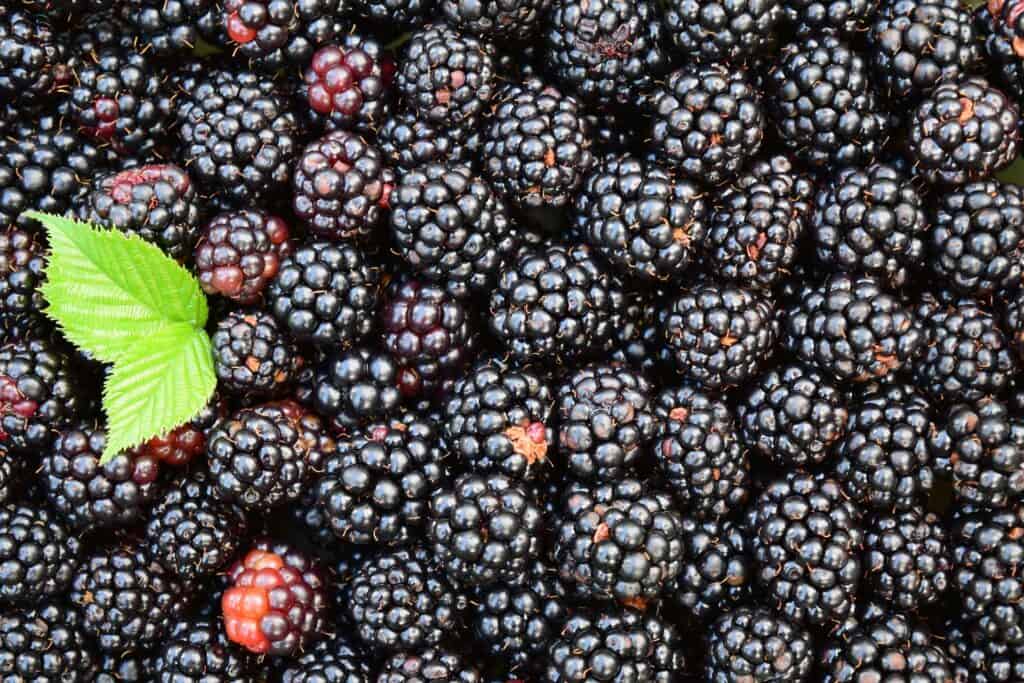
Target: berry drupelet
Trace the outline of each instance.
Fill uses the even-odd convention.
[[[947,645],[946,649],[954,675],[954,680],[970,683],[1004,683],[1009,681],[1024,680],[1024,646],[996,642],[988,638],[978,629],[951,619],[946,626]]]
[[[66,66],[64,49],[50,22],[43,17],[9,7],[0,12],[0,94],[7,101],[23,107],[50,98],[61,88],[66,86],[70,76]]]
[[[305,64],[313,54],[317,47],[331,42],[344,34],[347,24],[342,21],[345,0],[224,0],[220,15],[226,37],[239,55],[251,61],[254,66],[269,72],[274,72],[287,67]]]
[[[820,35],[826,32],[832,32],[844,36],[855,36],[864,32],[870,27],[879,6],[879,0],[786,0],[783,4],[786,17],[799,36]]]
[[[777,0],[741,0],[737,2],[703,2],[696,0],[671,0],[665,7],[664,20],[669,34],[677,47],[695,62],[742,62],[769,50],[773,45],[773,33],[783,18],[783,3]]]
[[[350,430],[369,423],[397,415],[407,394],[415,394],[419,387],[418,378],[407,372],[403,372],[397,362],[390,354],[363,347],[342,352],[325,360],[316,371],[312,393],[313,405],[319,414],[331,420],[334,427],[339,430]]]
[[[777,680],[798,683],[808,680],[815,663],[815,652],[811,635],[797,623],[764,607],[740,607],[722,615],[712,626],[708,639],[708,658],[706,664],[706,680],[710,683],[733,683],[739,680],[762,682]]]
[[[669,587],[669,595],[677,604],[701,622],[706,622],[723,612],[746,601],[750,597],[753,573],[749,557],[749,542],[741,526],[727,520],[723,521],[698,520],[692,517],[683,517],[682,524],[684,558],[682,569],[674,585]]]
[[[331,640],[319,641],[299,657],[289,662],[282,672],[281,683],[364,683],[371,680],[369,663],[343,637],[339,636]]]
[[[233,311],[219,321],[211,337],[214,359],[214,369],[221,388],[227,391],[246,396],[274,396],[282,393],[294,379],[302,363],[296,347],[269,312],[253,309]]]
[[[315,53],[303,75],[303,91],[314,120],[322,123],[329,129],[376,130],[383,122],[387,114],[394,69],[392,59],[377,40],[352,33],[344,36],[338,44],[322,47]]]
[[[432,163],[474,164],[478,162],[477,154],[481,141],[479,132],[473,129],[451,128],[425,121],[408,112],[397,112],[386,119],[377,132],[376,143],[384,157],[385,164],[393,169],[398,177],[421,166]]]
[[[396,654],[384,660],[376,679],[377,683],[430,683],[436,681],[447,681],[461,683],[483,683],[485,678],[471,661],[476,661],[453,651],[442,648],[427,648],[417,652]]]
[[[48,601],[22,610],[5,610],[0,617],[0,678],[12,681],[79,683],[94,683],[99,659],[82,627],[82,618],[76,610],[59,602]]]
[[[0,234],[0,332],[5,340],[11,341],[33,336],[47,328],[48,324],[41,312],[45,307],[45,300],[40,289],[44,279],[44,270],[46,265],[45,242],[36,234],[13,226]]]
[[[864,566],[868,598],[899,610],[915,613],[941,599],[952,581],[953,573],[945,526],[935,514],[917,508],[899,513],[884,513],[873,516],[865,526],[865,547]]]
[[[1021,19],[1021,5],[1019,0],[994,0],[976,8],[976,28],[984,44],[984,49],[990,66],[1002,86],[1019,99],[1024,96],[1024,48],[1021,41],[1024,36],[1024,23]]]
[[[125,19],[144,47],[161,56],[190,54],[201,39],[216,43],[221,42],[223,28],[219,24],[216,0],[131,0],[121,11]]]
[[[954,680],[946,653],[930,632],[903,614],[878,612],[862,618],[847,620],[832,633],[819,653],[819,662],[823,683],[839,683],[854,681],[903,679],[937,682]]]
[[[282,260],[291,254],[293,248],[288,225],[279,217],[258,210],[243,210],[219,214],[203,227],[193,253],[193,258],[199,282],[206,294],[219,294],[241,304],[253,304],[259,301],[267,285],[278,274]]]
[[[157,681],[176,681],[182,683],[191,683],[201,681],[208,683],[255,683],[259,680],[254,671],[257,665],[255,659],[228,639],[225,635],[221,623],[212,619],[201,618],[179,621],[156,649],[146,671]]]
[[[497,40],[527,41],[536,34],[543,18],[551,4],[550,0],[440,0],[439,7],[448,23],[460,30],[483,38]],[[419,4],[419,0],[405,0],[411,2]]]
[[[34,603],[62,593],[67,589],[78,560],[79,540],[45,508],[9,503],[0,507],[0,603]]]

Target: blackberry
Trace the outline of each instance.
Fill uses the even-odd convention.
[[[45,18],[11,8],[0,11],[0,92],[8,102],[16,103],[20,106],[29,105],[46,99],[68,83],[69,75],[66,67],[63,45],[58,40],[49,21]]]
[[[234,503],[215,501],[208,481],[204,477],[194,475],[179,481],[158,500],[151,513],[145,529],[145,536],[149,555],[182,580],[193,581],[214,575],[224,569],[234,557],[248,529],[248,523],[244,511]]]
[[[430,495],[446,482],[447,471],[438,433],[430,423],[408,414],[402,418],[373,424],[340,442],[336,453],[329,456],[314,487],[317,505],[322,508],[326,522],[337,537],[348,543],[387,545],[405,544],[417,536],[426,522]]]
[[[868,35],[874,69],[883,92],[894,102],[902,98],[918,99],[938,84],[974,70],[981,58],[980,44],[975,33],[970,11],[956,0],[884,0]]]
[[[1024,680],[1024,646],[1009,646],[1003,643],[994,642],[972,627],[954,622],[946,627],[947,651],[954,674],[954,680],[963,683],[1007,683],[1011,681]]]
[[[442,569],[457,586],[464,587],[484,585],[500,582],[519,585],[525,580],[528,569],[539,556],[542,512],[526,489],[502,474],[475,475],[468,474],[460,477],[453,484],[438,491],[432,496],[427,531],[428,542]]]
[[[295,345],[279,327],[275,319],[271,314],[258,309],[249,309],[231,312],[219,322],[211,337],[214,356],[214,368],[221,387],[231,392],[246,395],[277,395],[294,379],[302,360]]]
[[[844,438],[849,413],[846,400],[834,384],[818,371],[799,364],[787,364],[766,372],[752,385],[737,409],[741,441],[760,456],[783,468],[806,468],[824,462],[832,453],[834,446]]]
[[[526,41],[533,37],[550,7],[550,0],[515,0],[511,2],[476,2],[472,0],[440,0],[440,9],[448,23],[457,29],[484,38],[517,41]]]
[[[580,683],[643,681],[669,681],[683,675],[686,665],[679,634],[674,626],[656,615],[626,609],[596,612],[581,610],[570,617],[549,651],[546,676],[542,679],[551,683],[573,681]]]
[[[298,124],[289,102],[271,79],[246,71],[202,68],[186,73],[179,83],[175,109],[177,122],[178,158],[189,159],[189,170],[201,189],[225,202],[249,209],[254,200],[279,193],[287,187],[298,142]]]
[[[772,352],[779,333],[779,325],[772,300],[753,291],[728,284],[722,285],[706,282],[684,291],[668,304],[661,323],[666,342],[678,368],[687,378],[713,390],[743,384],[754,375]]]
[[[649,376],[653,376],[662,371],[664,367],[671,364],[671,358],[663,344],[659,318],[662,312],[660,305],[660,291],[651,300],[627,291],[624,295],[624,307],[617,311],[616,319],[610,337],[605,343],[607,356],[611,362],[634,368]]]
[[[289,662],[282,674],[282,683],[365,683],[371,679],[368,663],[354,650],[344,638],[339,636],[332,640],[320,641],[296,660]]]
[[[92,683],[97,669],[98,659],[92,649],[82,628],[82,620],[75,610],[56,602],[45,602],[23,610],[5,610],[0,616],[0,679],[29,683],[48,683],[55,680],[64,683]]]
[[[19,455],[10,452],[6,446],[0,444],[0,504],[18,501],[22,496],[29,471],[28,461]]]
[[[414,651],[424,648],[436,646],[459,627],[462,613],[468,605],[466,596],[456,592],[438,572],[432,557],[424,548],[408,548],[375,557],[359,568],[346,588],[347,614],[361,640],[368,646],[379,652]]]
[[[752,555],[758,581],[767,592],[765,600],[792,621],[818,626],[845,619],[851,614],[857,588],[862,572],[861,552],[864,540],[859,511],[853,503],[846,499],[838,482],[827,478],[792,471],[784,478],[770,483],[747,513],[747,527],[752,539]]]
[[[440,392],[451,384],[464,365],[475,353],[478,337],[470,318],[470,311],[439,286],[411,278],[401,278],[390,283],[381,313],[384,348],[396,359],[403,371],[402,388],[410,394],[432,395]]]
[[[558,81],[585,101],[601,105],[616,104],[630,104],[653,87],[654,80],[667,71],[670,64],[670,57],[664,46],[665,40],[664,31],[657,5],[646,0],[600,0],[588,2],[577,0],[555,0],[545,22],[545,62]]]
[[[873,517],[865,527],[865,546],[864,567],[870,598],[899,610],[913,613],[940,600],[951,582],[953,571],[945,529],[940,519],[934,513],[925,513],[918,507],[905,512],[880,514]]]
[[[646,280],[665,281],[678,279],[689,270],[707,241],[710,201],[697,185],[687,180],[677,180],[660,163],[652,163],[627,155],[610,155],[603,158],[586,178],[574,201],[574,220],[576,232],[624,274]]]
[[[262,537],[254,543],[252,549],[228,570],[229,586],[223,595],[221,603],[227,639],[259,655],[292,656],[304,650],[307,645],[322,637],[327,602],[325,578],[317,562],[286,543]]]
[[[397,112],[388,117],[377,132],[376,142],[385,159],[385,164],[393,168],[399,177],[421,166],[433,163],[474,164],[481,141],[477,131],[434,124],[417,118],[414,114],[407,112]]]
[[[975,15],[977,32],[983,41],[985,53],[990,67],[998,77],[999,83],[1020,100],[1024,96],[1024,60],[1022,56],[1021,39],[1024,34],[1024,25],[1021,21],[1021,6],[1018,0],[995,0],[977,7]]]
[[[336,241],[367,241],[384,221],[394,182],[393,177],[385,167],[380,151],[357,134],[341,130],[331,132],[308,145],[300,155],[293,180],[293,210],[316,235]]]
[[[1024,192],[1016,185],[989,180],[969,184],[940,194],[933,211],[930,238],[931,253],[929,262],[933,272],[951,287],[964,294],[983,296],[1002,288],[1018,285],[1024,276]]]
[[[278,274],[282,260],[291,254],[293,249],[288,225],[279,217],[257,210],[241,210],[222,214],[213,218],[201,231],[193,255],[198,281],[207,294],[220,294],[240,304],[254,304],[261,300],[263,292],[271,280]]]
[[[841,381],[864,382],[881,379],[913,360],[924,340],[924,333],[912,309],[897,297],[884,291],[877,279],[867,276],[832,274],[820,283],[811,282],[800,287],[796,299],[784,313],[783,344],[800,360],[816,366]]]
[[[819,35],[825,32],[833,32],[843,36],[855,36],[866,32],[870,27],[879,6],[879,0],[786,0],[783,8],[787,19],[794,27],[798,36]]]
[[[131,49],[137,45],[135,31],[129,20],[132,10],[126,7],[113,8],[111,7],[80,17],[71,28],[75,31],[70,37],[70,53],[72,57],[79,55],[94,54],[106,48],[119,48],[125,50]],[[132,0],[134,6],[147,0]]]
[[[88,401],[83,383],[72,366],[71,359],[56,343],[40,338],[8,343],[0,347],[0,439],[13,451],[37,450],[49,447],[54,431],[67,427],[89,408]]]
[[[299,342],[310,342],[325,348],[344,349],[361,340],[371,332],[374,326],[373,315],[377,306],[382,276],[378,267],[369,263],[361,251],[353,246],[317,241],[303,245],[282,260],[276,278],[271,281],[266,294],[270,309],[281,325]]]
[[[495,95],[489,124],[486,128],[483,146],[484,169],[495,187],[512,204],[525,208],[554,207],[559,208],[569,205],[594,161],[589,125],[578,100],[535,78],[530,78],[522,83],[510,84],[500,89]]]
[[[377,683],[430,683],[434,681],[447,681],[451,683],[483,683],[484,679],[480,672],[462,656],[452,651],[436,648],[428,648],[415,653],[403,653],[393,655],[385,660],[376,678]]]
[[[348,430],[395,415],[401,406],[406,392],[416,390],[415,378],[408,379],[390,354],[366,348],[355,348],[328,358],[318,369],[315,376],[312,397],[316,410],[323,416],[331,419],[334,427],[340,430]],[[406,382],[412,382],[412,389],[406,386]]]
[[[70,582],[77,560],[79,541],[45,508],[30,507],[9,503],[0,507],[0,602],[13,603],[33,603],[62,593]]]
[[[682,518],[682,534],[685,559],[676,583],[670,587],[669,594],[677,604],[701,622],[706,622],[723,612],[743,603],[750,597],[753,574],[748,554],[749,543],[741,526],[729,521],[701,520],[688,516]]]
[[[220,624],[213,620],[198,619],[179,622],[173,627],[168,636],[155,651],[147,671],[154,681],[162,683],[255,683],[258,679],[253,670],[254,664],[247,655],[227,639]]]
[[[526,480],[540,479],[549,474],[552,462],[548,456],[548,449],[554,446],[553,414],[555,399],[546,379],[530,367],[517,367],[492,357],[477,364],[455,383],[446,403],[443,430],[448,448],[470,468],[479,472],[498,471],[512,478]]]
[[[135,647],[147,647],[157,644],[189,606],[191,595],[172,575],[140,549],[111,547],[100,549],[82,561],[73,577],[69,597],[82,614],[82,626],[103,652],[120,652]]]
[[[784,17],[782,3],[778,0],[743,0],[739,2],[701,2],[697,0],[672,0],[665,6],[664,21],[676,47],[695,61],[706,62],[718,62],[722,61],[741,62],[769,50],[773,44],[773,33]]]
[[[398,176],[398,182],[389,197],[391,234],[399,254],[414,270],[430,280],[442,283],[449,293],[458,298],[466,298],[473,292],[485,291],[492,287],[499,270],[518,251],[520,239],[503,203],[486,181],[474,176],[468,166],[450,164],[428,164]]]
[[[319,419],[291,400],[239,410],[217,424],[209,433],[207,447],[207,466],[210,474],[213,494],[216,499],[235,503],[248,510],[263,510],[298,499],[314,471],[320,471],[325,458],[337,448],[335,442],[325,431]]]
[[[661,427],[659,435],[652,448],[653,455],[672,493],[681,505],[698,518],[722,518],[743,507],[749,495],[749,459],[738,438],[734,415],[724,402],[688,385],[677,389],[666,389],[658,394],[655,410]]]
[[[216,43],[223,42],[223,29],[220,25],[216,0],[130,0],[122,10],[126,20],[143,44],[155,54],[163,56],[173,56],[191,53],[202,38]]]
[[[939,184],[961,185],[970,181],[984,180],[1016,159],[1020,132],[1019,106],[981,77],[972,77],[941,83],[919,104],[910,123],[907,143],[910,156],[918,173],[929,182]]]
[[[647,103],[651,117],[650,143],[657,157],[671,168],[697,181],[717,184],[734,176],[746,162],[757,154],[764,139],[765,116],[760,95],[751,82],[745,69],[716,64],[702,65],[697,64],[674,70],[650,95]]]
[[[226,414],[226,405],[216,394],[210,401],[207,406],[189,421],[164,434],[151,439],[141,446],[133,450],[136,460],[147,457],[175,467],[187,465],[194,459],[206,451],[206,437],[211,427]]]
[[[894,679],[930,681],[936,683],[953,680],[949,661],[943,649],[933,641],[932,634],[903,614],[895,613],[882,613],[869,618],[858,620],[851,619],[841,625],[828,639],[819,655],[823,683],[839,683],[849,681]]]
[[[308,102],[314,120],[325,124],[328,129],[351,129],[374,131],[381,125],[387,115],[394,68],[394,63],[381,44],[372,38],[351,33],[341,38],[338,43],[322,47],[314,53],[303,75],[302,93]]]
[[[184,170],[172,164],[142,166],[98,178],[91,191],[76,202],[76,213],[80,220],[133,233],[161,248],[168,255],[181,261],[190,252],[199,228],[200,206],[192,180]]]
[[[239,55],[249,60],[258,68],[271,72],[306,63],[318,47],[332,42],[344,34],[347,26],[342,20],[346,2],[342,0],[224,0],[220,14],[226,36]]]
[[[708,640],[708,660],[706,664],[706,678],[709,683],[731,683],[738,680],[748,680],[754,683],[783,680],[794,683],[800,683],[808,679],[814,666],[815,652],[810,634],[802,627],[788,618],[761,607],[740,607],[722,615],[713,623]]]
[[[400,27],[406,30],[418,27],[435,11],[434,0],[352,0],[351,6],[356,14],[380,25],[392,27]]]
[[[413,33],[398,64],[395,83],[396,90],[407,106],[425,120],[432,123],[459,126],[473,124],[484,112],[496,91],[496,76],[493,47],[471,36],[464,35],[442,24],[427,26]]]
[[[45,304],[40,288],[44,278],[46,265],[45,242],[33,233],[12,226],[0,234],[0,332],[5,340],[23,339],[47,328],[49,324],[42,314]]]

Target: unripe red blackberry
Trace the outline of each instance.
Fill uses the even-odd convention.
[[[282,260],[292,252],[289,226],[280,218],[255,209],[219,214],[203,228],[193,254],[197,275],[201,286],[207,294],[220,294],[242,304],[251,304],[258,301],[266,287],[279,271]]]

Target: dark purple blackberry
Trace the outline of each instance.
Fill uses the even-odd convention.
[[[482,152],[485,170],[495,187],[512,204],[525,208],[568,207],[594,161],[589,125],[578,100],[535,78],[529,78],[525,82],[509,84],[495,94],[491,117],[485,133]]]
[[[655,376],[673,363],[670,354],[664,346],[660,320],[661,313],[660,302],[662,293],[658,291],[650,298],[626,291],[623,298],[623,305],[616,313],[610,336],[607,340],[602,351],[610,362],[634,368],[649,376]]]
[[[676,582],[669,588],[669,595],[678,605],[701,622],[707,622],[721,613],[747,601],[751,595],[753,572],[749,555],[749,542],[742,527],[730,521],[699,520],[692,517],[683,517],[682,528],[684,559],[681,571]]]
[[[660,164],[625,155],[610,155],[603,158],[586,178],[574,204],[575,231],[625,275],[648,280],[664,281],[677,279],[687,272],[703,248],[708,236],[707,220],[710,213],[710,201],[698,186],[687,180],[677,180]]]
[[[482,38],[515,41],[527,41],[534,37],[551,4],[550,0],[523,0],[501,1],[487,0],[480,2],[473,0],[440,0],[440,9],[448,23],[457,29]]]
[[[298,142],[298,125],[289,100],[272,80],[247,71],[234,71],[202,67],[186,73],[178,85],[175,109],[177,120],[178,158],[189,160],[189,172],[205,192],[226,203],[251,208],[253,200],[279,193],[288,186]]]
[[[361,340],[372,331],[381,285],[381,273],[377,266],[370,263],[359,249],[353,246],[320,241],[305,244],[283,259],[277,276],[269,285],[266,296],[270,309],[281,325],[299,342],[311,342],[326,349],[344,349]]]
[[[819,35],[825,32],[834,32],[844,36],[857,36],[870,28],[879,5],[879,0],[785,0],[783,8],[789,23],[793,25],[798,36]]]
[[[5,610],[0,616],[0,677],[4,680],[31,683],[48,683],[55,680],[64,683],[93,683],[97,670],[98,658],[82,628],[82,620],[77,611],[58,602],[48,602],[20,610]]]
[[[455,633],[461,625],[462,613],[468,606],[467,596],[457,592],[441,575],[430,553],[425,548],[415,547],[377,556],[358,568],[346,589],[347,615],[354,627],[354,631],[367,647],[382,653],[410,651],[436,646]]]
[[[653,87],[654,81],[669,69],[672,60],[665,46],[664,30],[657,5],[646,0],[555,0],[543,26],[546,43],[545,63],[559,83],[585,101],[600,105],[617,104],[631,104]]]
[[[770,483],[747,513],[747,528],[751,536],[754,565],[759,584],[768,593],[761,599],[795,622],[818,626],[845,619],[851,614],[863,567],[861,555],[864,539],[859,510],[845,497],[839,483],[831,479],[793,471],[784,478]]]
[[[666,389],[658,394],[655,406],[660,431],[651,448],[655,461],[666,481],[668,489],[685,509],[696,517],[715,519],[724,517],[744,506],[749,495],[749,460],[737,437],[735,418],[725,403],[689,386],[676,389]]]
[[[819,664],[822,683],[844,683],[850,681],[916,680],[938,683],[952,681],[952,671],[945,650],[926,628],[902,614],[881,612],[859,619],[849,619],[833,631],[819,653]]]
[[[564,380],[558,390],[559,436],[559,454],[570,476],[581,481],[602,482],[619,480],[634,468],[657,433],[658,423],[654,414],[652,387],[643,376],[629,369],[615,365],[599,363],[582,367]]]
[[[981,77],[967,77],[941,83],[920,102],[910,122],[907,146],[916,171],[929,182],[938,184],[961,185],[970,181],[985,180],[995,172],[1007,166],[1016,158],[1020,134],[1019,105]]]
[[[340,130],[331,132],[308,145],[299,158],[293,181],[293,210],[316,235],[336,241],[367,241],[385,220],[394,182],[393,175],[385,168],[383,157],[377,148],[355,133]]]
[[[9,343],[0,347],[0,439],[13,451],[37,451],[49,447],[55,431],[68,426],[78,417],[87,411],[91,400],[84,384],[72,366],[71,358],[56,343],[40,338]]]
[[[807,468],[823,462],[830,457],[836,444],[844,437],[848,416],[847,402],[834,384],[818,371],[799,364],[789,364],[767,371],[753,384],[737,409],[741,441],[759,456],[785,468]]]
[[[0,603],[33,603],[63,593],[68,586],[78,560],[79,542],[46,508],[9,504],[0,505]]]
[[[584,609],[572,615],[549,649],[546,674],[542,679],[551,683],[569,681],[584,683],[642,681],[671,681],[683,676],[686,666],[681,639],[674,625],[658,616],[628,609],[607,609],[597,612]]]
[[[671,0],[666,7],[664,17],[668,32],[677,47],[695,61],[710,62],[742,62],[768,50],[773,46],[775,29],[784,17],[782,3],[778,0],[742,0],[738,2],[702,2],[698,0]]]
[[[231,312],[219,322],[211,337],[214,359],[214,368],[221,388],[231,392],[247,396],[276,396],[291,384],[303,362],[295,345],[278,324],[271,314],[259,309],[246,309]]]
[[[354,348],[326,359],[316,371],[311,399],[316,410],[323,416],[332,420],[334,427],[341,430],[349,430],[379,420],[397,415],[406,393],[415,393],[419,388],[418,378],[405,376],[395,359],[390,354],[366,348]]]
[[[1013,681],[1024,680],[1024,646],[1018,645],[1012,646],[992,641],[977,629],[971,626],[951,621],[946,628],[946,649],[953,669],[954,679],[957,683],[1009,683]]]
[[[647,101],[652,123],[650,143],[656,155],[670,168],[697,181],[717,184],[734,176],[747,161],[755,156],[761,147],[765,125],[765,117],[760,95],[751,82],[745,69],[716,64],[702,65],[697,64],[684,67],[672,72],[653,92]]]
[[[85,424],[59,431],[42,455],[40,477],[50,504],[74,529],[85,530],[106,527],[124,527],[139,523],[161,493],[163,485],[159,478],[159,463],[152,457],[135,457],[129,452],[120,453],[101,465],[100,459],[106,445],[106,436],[102,429]]]
[[[344,0],[224,0],[222,8],[218,10],[229,43],[238,55],[251,61],[253,65],[269,73],[307,63],[318,47],[333,42],[344,34],[349,25],[342,20],[346,4]]]
[[[924,341],[924,333],[912,309],[897,297],[886,292],[875,278],[835,273],[819,283],[807,282],[800,287],[796,299],[784,313],[783,344],[801,360],[816,366],[841,381],[864,382],[881,379],[913,360]]]
[[[393,655],[385,660],[377,675],[376,683],[436,683],[441,680],[450,683],[482,683],[485,679],[478,669],[471,663],[472,660],[447,649],[429,648],[413,653],[402,653]]]
[[[264,511],[283,503],[297,500],[315,472],[321,471],[326,457],[336,449],[336,443],[325,431],[319,419],[291,400],[239,410],[216,425],[208,435],[207,456],[213,494],[216,499],[236,503],[246,509]]]
[[[242,210],[217,215],[202,229],[192,257],[200,284],[207,294],[219,294],[242,304],[254,304],[261,300],[264,289],[279,272],[281,261],[293,251],[288,224],[279,217],[258,210]]]
[[[754,682],[783,681],[798,683],[808,680],[815,663],[815,651],[810,633],[788,618],[763,607],[739,607],[723,615],[712,625],[708,640],[708,658],[706,664],[706,680],[710,683],[732,683],[742,680]]]
[[[894,102],[902,98],[918,99],[941,81],[947,81],[974,70],[981,58],[981,51],[969,9],[956,0],[884,0],[868,35],[874,69],[883,92]]]
[[[478,337],[467,307],[447,293],[439,286],[410,278],[400,278],[390,284],[381,313],[384,347],[401,366],[403,392],[409,395],[433,395],[451,384],[475,353]]]
[[[155,645],[168,633],[174,621],[181,617],[190,604],[191,594],[158,563],[140,549],[111,547],[99,549],[82,561],[73,577],[68,599],[77,606],[82,616],[82,627],[105,653]]]
[[[376,142],[385,159],[385,164],[393,168],[398,177],[421,166],[432,163],[477,164],[480,141],[479,131],[434,124],[417,118],[414,114],[407,112],[397,112],[385,120],[377,133]]]
[[[992,0],[975,10],[976,29],[983,42],[989,65],[1002,86],[1020,100],[1024,95],[1024,24],[1022,20],[1022,7],[1019,0]]]
[[[951,583],[953,569],[948,547],[946,530],[941,520],[932,513],[925,513],[919,508],[900,513],[886,513],[875,516],[866,524],[864,570],[870,599],[899,610],[914,613],[940,600]]]
[[[1020,283],[1024,274],[1024,191],[1017,185],[991,180],[969,184],[940,194],[933,209],[930,236],[931,255],[929,262],[934,273],[951,287],[964,294],[982,297],[1004,287],[1013,287]]]
[[[223,626],[218,621],[199,618],[181,621],[174,625],[169,634],[156,648],[147,668],[153,681],[163,683],[256,683],[261,678],[256,675],[257,663],[243,649],[228,640],[224,633]]]
[[[467,474],[435,493],[432,498],[427,529],[427,540],[441,567],[451,581],[461,587],[481,586],[499,582],[519,585],[525,580],[529,569],[540,556],[542,512],[528,490],[501,474]]]
[[[60,88],[66,86],[70,76],[66,67],[63,42],[58,40],[49,21],[43,17],[20,11],[12,7],[6,7],[0,11],[0,93],[7,101],[23,106],[47,99]]]
[[[185,55],[192,52],[201,39],[213,42],[223,42],[223,33],[216,0],[130,0],[122,10],[125,18],[141,42],[155,54],[165,56]]]
[[[46,266],[46,243],[36,234],[12,226],[4,232],[0,232],[0,332],[6,340],[11,341],[36,335],[48,327],[50,322],[41,314],[46,305],[40,289],[44,278],[44,270]]]
[[[130,11],[120,7],[106,9],[91,13],[86,16],[77,18],[73,25],[68,28],[74,32],[69,36],[70,44],[69,48],[71,56],[78,55],[95,54],[106,48],[130,49],[137,44],[134,28],[126,19]],[[147,0],[131,0],[135,4]]]
[[[181,260],[190,253],[199,229],[200,206],[193,183],[184,170],[172,164],[162,164],[137,167],[97,179],[91,191],[76,202],[76,213],[80,220],[134,234],[158,246],[171,257]]]
[[[493,46],[470,36],[461,34],[443,24],[431,24],[413,33],[397,66],[395,85],[400,96],[408,107],[426,121],[447,126],[459,126],[473,124],[484,112],[495,93],[496,79]]]
[[[439,431],[410,412],[401,418],[372,424],[348,438],[340,440],[336,451],[327,457],[314,485],[316,503],[323,511],[325,520],[335,535],[344,542],[357,544],[401,545],[417,538],[427,520],[430,496],[446,483],[448,472],[445,461],[446,453],[441,447]]]
[[[300,91],[308,103],[313,120],[324,125],[329,129],[354,129],[364,131],[375,131],[383,122],[388,114],[394,68],[393,60],[377,40],[350,32],[337,43],[320,48],[313,56],[303,75],[303,84]]]
[[[331,640],[320,641],[296,660],[288,662],[282,673],[281,683],[366,683],[371,680],[369,664],[343,637],[339,636]]]
[[[722,285],[707,282],[683,291],[666,306],[662,322],[665,338],[678,368],[687,378],[713,390],[739,385],[754,376],[773,350],[779,333],[779,325],[773,301],[753,291],[728,284]]]
[[[389,197],[391,236],[399,254],[413,270],[433,281],[441,283],[452,296],[463,299],[472,293],[490,290],[500,269],[519,250],[520,238],[503,202],[483,179],[474,176],[469,166],[450,164],[428,164],[398,176],[398,181]]]

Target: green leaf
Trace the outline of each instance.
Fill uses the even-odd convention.
[[[124,450],[141,444],[155,436],[162,435],[191,418],[204,408],[217,385],[210,340],[204,331],[184,324],[178,324],[165,329],[130,352],[122,355],[109,375],[104,388],[104,405],[108,418],[107,446],[100,462],[105,462]]]
[[[57,322],[70,341],[105,362],[115,362],[126,354],[132,354],[140,340],[160,335],[166,329],[181,324],[193,329],[204,327],[207,317],[207,303],[197,281],[188,271],[153,245],[134,235],[103,229],[66,218],[28,211],[28,216],[41,222],[47,228],[51,251],[46,271],[47,281],[41,289],[48,303],[46,314]]]
[[[1011,165],[998,174],[998,178],[1005,182],[1014,184],[1024,186],[1024,157],[1018,157]]]

